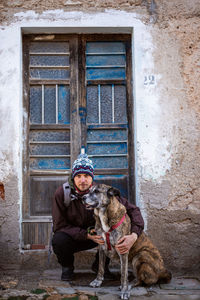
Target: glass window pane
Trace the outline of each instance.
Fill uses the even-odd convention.
[[[126,128],[124,129],[109,129],[111,130],[105,129],[107,130],[99,129],[91,129],[87,131],[87,140],[90,141],[123,141],[127,140],[127,130]]]
[[[88,86],[87,89],[87,123],[99,123],[99,114],[98,109],[99,111],[98,100],[98,86]]]
[[[45,124],[49,124],[56,123],[56,91],[55,87],[49,86],[45,86],[44,91],[44,122]]]
[[[102,169],[115,168],[127,168],[128,166],[128,161],[126,156],[118,157],[107,157],[103,156],[105,157],[91,157],[91,158],[93,162],[94,168]]]
[[[51,131],[45,130],[31,130],[30,133],[30,141],[69,141],[70,139],[70,132],[66,130],[67,131],[59,130],[55,130]]]
[[[70,169],[70,158],[30,158],[30,168],[34,170],[45,170],[49,169],[58,170]]]
[[[91,55],[86,57],[86,65],[89,66],[121,66],[125,66],[126,61],[125,60],[125,55],[102,55],[94,56],[96,55]]]
[[[87,148],[87,153],[88,155],[103,154],[127,154],[127,143],[92,143],[88,143]]]
[[[69,51],[69,43],[67,42],[32,42],[30,46],[30,52],[37,53],[68,53]]]
[[[39,69],[35,68],[30,70],[30,75],[31,79],[50,79],[54,80],[59,79],[69,79],[70,72],[69,70],[61,69]]]
[[[112,123],[112,86],[110,85],[101,85],[100,87],[101,111],[101,123]]]
[[[70,91],[69,87],[63,85],[59,85],[58,88],[58,123],[61,124],[69,124],[70,122]]]
[[[115,123],[127,123],[127,114],[126,97],[126,87],[123,85],[121,85],[121,86],[115,85],[114,90],[114,119]]]
[[[86,46],[86,53],[118,53],[120,52],[125,53],[125,44],[122,42],[88,42]]]
[[[104,80],[109,79],[109,80],[111,79],[115,80],[119,79],[123,80],[127,77],[126,76],[125,68],[103,68],[99,69],[95,68],[90,68],[86,70],[86,76],[87,80],[91,80],[106,79]]]
[[[49,55],[31,55],[30,58],[30,65],[33,66],[69,66],[69,56],[58,55],[54,56],[56,55],[47,56]]]
[[[35,124],[36,124],[42,123],[42,90],[41,86],[34,86],[30,87],[30,123]]]
[[[53,144],[30,144],[30,155],[69,155],[70,153],[70,145],[68,144],[57,144],[51,143]]]

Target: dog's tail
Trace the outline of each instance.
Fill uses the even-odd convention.
[[[159,283],[163,284],[165,283],[169,283],[171,280],[172,276],[171,272],[170,272],[166,269],[164,269],[159,275]]]

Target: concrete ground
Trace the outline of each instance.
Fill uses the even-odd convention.
[[[119,284],[120,286],[120,275],[118,270],[114,269],[112,271],[116,276],[116,280],[112,281],[105,280],[101,288],[90,288],[89,283],[95,278],[95,274],[90,270],[75,270],[75,278],[71,283],[60,281],[61,269],[49,269],[37,271],[13,270],[7,270],[3,269],[0,274],[0,299],[17,300],[43,299],[54,300],[63,300],[67,299],[76,300],[115,300],[120,299]],[[130,299],[145,300],[196,300],[200,300],[200,278],[196,278],[189,276],[180,276],[172,279],[171,283],[167,284],[153,286],[149,288],[139,287],[131,289],[131,295]],[[130,283],[133,278],[131,272],[129,278]]]

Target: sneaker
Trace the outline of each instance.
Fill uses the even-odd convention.
[[[62,267],[62,271],[61,280],[64,281],[71,281],[73,278],[74,274],[73,270],[74,272],[74,268],[72,267]]]

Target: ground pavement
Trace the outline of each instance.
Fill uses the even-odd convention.
[[[118,288],[120,284],[120,275],[118,270],[112,270],[116,276],[116,280],[112,281],[104,281],[104,282],[101,288],[90,288],[89,283],[95,278],[95,274],[88,270],[76,270],[74,279],[71,283],[60,281],[61,269],[49,269],[41,271],[28,271],[22,270],[14,271],[4,270],[0,270],[0,299],[17,300],[42,300],[44,299],[53,300],[115,300],[120,299],[120,293]],[[156,285],[149,288],[139,287],[131,289],[131,295],[130,300],[196,300],[200,300],[200,277],[184,276],[178,276],[173,278],[170,284]],[[133,279],[131,273],[129,277],[130,281]]]

